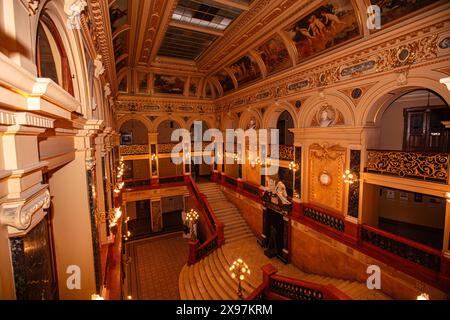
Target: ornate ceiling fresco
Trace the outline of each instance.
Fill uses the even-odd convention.
[[[91,4],[95,16],[97,6],[102,12],[101,20],[109,26],[103,28],[105,38],[109,41],[110,50],[103,50],[104,59],[112,62],[106,65],[114,70],[108,70],[113,77],[112,88],[115,95],[127,93],[163,97],[167,95],[185,97],[215,99],[264,79],[277,76],[281,71],[292,69],[314,57],[333,51],[354,41],[374,34],[378,30],[368,30],[365,21],[365,8],[371,3],[381,7],[381,23],[387,27],[426,10],[441,0],[311,0],[307,1],[285,0],[107,0],[107,7],[103,4],[96,6],[97,0],[93,0]],[[94,23],[100,17],[94,17]]]

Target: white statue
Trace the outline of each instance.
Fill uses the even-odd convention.
[[[276,193],[276,191],[275,180],[268,177],[267,178],[267,182],[268,186],[267,190],[272,193]]]
[[[88,5],[86,0],[66,0],[65,5],[65,11],[68,16],[67,23],[68,28],[71,29],[79,29],[81,28],[80,21],[80,17],[81,13],[85,8]]]
[[[267,191],[268,191],[273,194],[276,194],[283,204],[288,204],[292,203],[287,199],[287,193],[286,188],[283,182],[279,181],[276,185],[275,180],[268,177],[267,178],[267,185],[268,183]]]
[[[282,202],[284,204],[290,204],[290,202],[287,198],[288,195],[287,194],[286,188],[283,182],[279,181],[276,186],[276,193],[279,198]]]
[[[102,56],[101,55],[97,55],[96,59],[94,60],[94,64],[95,68],[94,73],[95,77],[98,78],[104,73],[105,69],[103,65],[102,58]]]

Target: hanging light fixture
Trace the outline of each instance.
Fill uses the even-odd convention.
[[[351,184],[352,184],[356,181],[354,181],[354,176],[351,172],[351,171],[347,169],[343,175],[344,183]]]

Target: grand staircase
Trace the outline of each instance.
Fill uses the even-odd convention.
[[[275,258],[271,259],[267,258],[258,244],[255,237],[237,208],[227,199],[217,184],[213,183],[202,183],[197,185],[200,191],[205,194],[214,213],[219,220],[224,223],[224,230],[225,244],[200,261],[190,266],[185,265],[180,272],[179,283],[180,299],[185,300],[234,300],[239,299],[237,293],[238,281],[230,276],[229,267],[236,258],[243,258],[253,272],[242,283],[243,294],[245,298],[256,289],[262,282],[262,274],[261,267],[269,262],[279,270],[278,274],[280,275],[320,284],[332,284],[352,298],[366,300],[383,300],[391,298],[378,290],[369,290],[365,284],[355,281],[351,281],[313,274],[305,273],[291,264],[285,265]]]
[[[224,234],[225,242],[229,243],[253,236],[253,234],[251,230],[237,208],[227,199],[217,184],[213,183],[201,183],[197,185],[201,193],[205,194],[210,205],[215,215],[224,225]]]
[[[237,291],[238,283],[236,279],[232,279],[230,275],[229,268],[232,262],[226,255],[232,250],[236,256],[241,255],[246,262],[249,247],[253,249],[253,257],[258,256],[257,260],[252,257],[249,266],[252,271],[251,275],[246,278],[242,284],[244,298],[248,296],[256,287],[262,283],[262,273],[260,267],[269,262],[277,266],[277,268],[282,269],[275,258],[270,260],[263,254],[262,249],[257,247],[256,238],[248,238],[236,242],[234,245],[226,244],[221,248],[217,249],[208,256],[195,264],[190,266],[185,265],[180,273],[179,282],[180,298],[183,300],[234,300],[238,299]],[[306,273],[291,265],[287,265],[285,271],[278,274],[320,284],[331,284],[338,288],[353,299],[362,300],[385,300],[391,298],[378,290],[369,290],[365,284],[355,281],[351,281],[318,275]],[[242,251],[238,253],[236,248],[242,248]]]

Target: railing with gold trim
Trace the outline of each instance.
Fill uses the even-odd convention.
[[[149,148],[148,144],[142,145],[135,144],[133,145],[120,145],[120,154],[121,156],[130,155],[139,155],[148,154],[149,152]]]
[[[441,183],[447,183],[449,175],[449,153],[416,152],[381,150],[368,150],[367,167],[367,172],[372,172],[382,174],[398,175],[397,176],[424,180],[433,181]]]
[[[278,270],[272,264],[267,264],[262,267],[263,277],[263,283],[254,290],[247,298],[247,300],[264,300],[268,299],[299,300],[352,300],[349,296],[332,285],[323,285],[307,281],[277,275]]]

